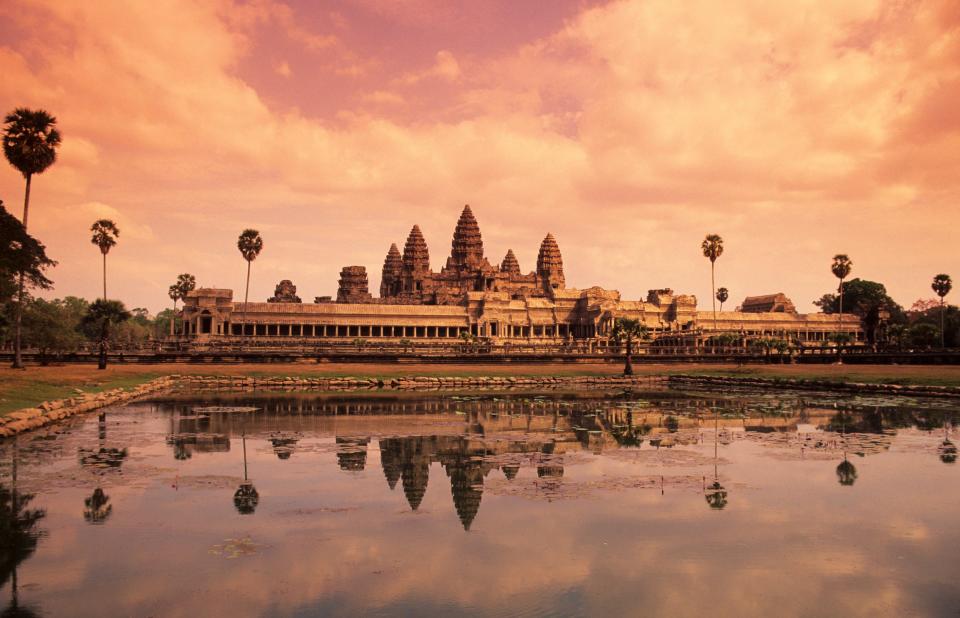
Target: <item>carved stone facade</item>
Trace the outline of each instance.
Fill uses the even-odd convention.
[[[274,303],[302,303],[301,299],[296,295],[297,287],[289,280],[282,280],[276,285],[274,296],[270,298],[267,302]]]
[[[374,300],[369,292],[368,279],[365,267],[361,266],[346,266],[341,269],[337,298],[337,303],[368,303]]]
[[[407,304],[457,305],[465,302],[467,294],[471,292],[505,292],[514,300],[549,297],[551,290],[563,289],[565,284],[560,250],[553,236],[548,233],[541,244],[536,271],[523,275],[515,256],[510,250],[499,267],[491,265],[485,256],[479,225],[469,205],[463,209],[454,231],[450,255],[440,273],[431,271],[428,246],[419,226],[414,225],[409,234],[401,257],[395,243],[391,245],[384,262],[380,296],[385,302]]]
[[[249,303],[242,318],[242,302],[233,302],[232,290],[201,288],[189,293],[183,310],[189,336],[201,338],[238,336],[300,341],[316,339],[349,340],[357,338],[435,340],[439,343],[457,341],[466,334],[498,343],[564,344],[608,340],[617,318],[637,319],[648,328],[652,336],[666,341],[691,342],[718,332],[737,333],[745,338],[774,336],[803,341],[824,341],[839,328],[862,338],[859,319],[846,313],[841,324],[836,315],[800,314],[784,294],[747,298],[742,311],[698,312],[696,296],[677,294],[670,288],[651,289],[644,300],[622,300],[619,291],[594,287],[579,289],[566,287],[561,251],[553,234],[547,234],[540,245],[535,271],[523,275],[512,249],[496,267],[485,257],[479,225],[470,207],[465,206],[456,224],[449,256],[439,273],[431,269],[428,245],[418,225],[412,227],[402,253],[393,243],[384,259],[379,299],[371,296],[365,267],[348,265],[341,270],[336,301],[320,295],[313,304],[301,304],[290,281],[282,281],[270,303]]]

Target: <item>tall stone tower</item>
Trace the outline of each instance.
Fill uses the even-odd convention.
[[[380,297],[385,298],[396,294],[399,290],[400,282],[403,266],[403,260],[396,244],[392,243],[384,262],[381,281],[380,292]]]
[[[346,266],[341,269],[337,298],[337,302],[344,303],[358,303],[371,302],[373,297],[369,294],[367,273],[364,266]]]
[[[542,280],[545,292],[554,289],[562,289],[566,286],[563,271],[562,259],[558,245],[552,234],[548,233],[542,242],[539,251],[537,263],[537,274]]]
[[[453,235],[451,256],[447,264],[448,269],[459,271],[467,271],[479,269],[483,261],[483,245],[478,223],[469,205],[465,206],[459,218]]]
[[[509,249],[502,262],[500,268],[501,272],[511,275],[519,276],[521,273],[520,267],[517,259],[512,249]]]
[[[423,282],[430,274],[429,254],[426,242],[418,225],[414,225],[406,241],[402,259],[402,275],[404,292],[418,292],[423,291]]]

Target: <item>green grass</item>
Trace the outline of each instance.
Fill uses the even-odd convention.
[[[80,382],[72,380],[43,376],[32,377],[27,376],[13,380],[0,377],[0,416],[19,409],[36,406],[45,401],[72,397],[78,394],[76,388],[92,394],[116,388],[133,388],[165,374],[150,372],[142,374],[106,376],[101,380]]]

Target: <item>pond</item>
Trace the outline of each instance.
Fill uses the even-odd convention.
[[[644,391],[363,393],[259,393],[177,392],[73,420],[0,443],[0,605],[13,615],[63,616],[566,615],[956,615],[960,609],[960,474],[954,442],[960,411],[952,402],[852,397],[790,392],[671,390]]]

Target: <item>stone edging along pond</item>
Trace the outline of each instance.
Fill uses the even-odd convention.
[[[69,398],[44,402],[35,407],[20,409],[0,417],[0,439],[51,424],[74,415],[93,411],[108,406],[126,403],[173,387],[190,387],[204,389],[297,390],[348,391],[363,389],[430,390],[456,388],[558,388],[578,386],[622,386],[664,384],[765,388],[779,388],[857,393],[875,393],[943,397],[960,397],[960,388],[945,386],[909,386],[776,378],[750,378],[684,375],[658,376],[626,376],[436,377],[408,377],[389,379],[368,378],[203,376],[199,375],[172,375],[158,378],[128,390],[119,388],[96,393],[85,393]]]
[[[649,376],[626,377],[622,376],[502,377],[408,377],[385,380],[374,378],[332,378],[210,376],[176,374],[155,379],[131,389],[116,388],[98,393],[83,393],[71,398],[43,402],[35,407],[20,409],[0,417],[0,439],[49,425],[63,419],[109,406],[126,403],[162,391],[184,386],[203,389],[286,390],[310,390],[343,391],[366,389],[434,390],[444,388],[500,388],[533,387],[554,388],[566,386],[619,386],[665,382],[665,378]]]
[[[707,376],[677,374],[668,376],[669,384],[720,387],[772,388],[798,390],[840,392],[854,394],[885,394],[931,397],[960,397],[960,387],[950,386],[905,385],[872,383],[844,382],[824,380],[781,378],[746,378],[727,376]]]

